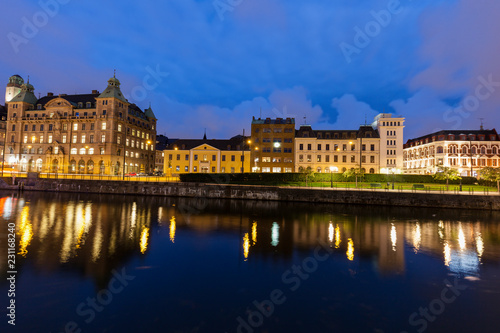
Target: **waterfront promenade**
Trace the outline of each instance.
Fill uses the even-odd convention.
[[[500,196],[493,191],[487,193],[463,191],[442,191],[387,189],[364,189],[319,187],[298,187],[243,185],[234,185],[220,182],[211,184],[158,181],[145,181],[138,179],[134,181],[125,181],[98,179],[89,179],[33,178],[18,179],[9,184],[10,178],[0,180],[0,189],[7,190],[17,190],[84,193],[138,195],[183,197],[203,199],[271,200],[278,201],[343,204],[373,205],[411,207],[429,207],[463,209],[500,210]]]

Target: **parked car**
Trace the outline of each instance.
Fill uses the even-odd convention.
[[[137,173],[129,173],[124,175],[127,177],[133,177],[137,176]]]

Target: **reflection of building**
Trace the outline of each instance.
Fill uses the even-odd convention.
[[[5,143],[7,120],[7,110],[4,106],[0,105],[0,151],[1,157],[0,155],[0,160],[2,164],[2,169],[4,165],[4,155]]]
[[[495,129],[489,130],[484,130],[481,126],[481,130],[445,130],[433,133],[417,138],[408,140],[403,153],[405,173],[428,174],[435,173],[439,165],[450,167],[458,171],[465,176],[476,176],[479,169],[487,166],[494,167],[500,166],[500,138]]]
[[[90,94],[55,96],[51,93],[39,99],[34,94],[34,87],[28,82],[18,87],[22,80],[18,75],[10,78],[7,86],[6,97],[18,93],[7,102],[8,109],[7,132],[6,162],[19,171],[57,172],[61,173],[116,174],[131,172],[148,172],[154,169],[156,130],[156,118],[151,108],[143,111],[126,100],[121,92],[119,80],[114,77],[109,80],[107,88],[102,94],[95,90]]]
[[[155,167],[154,171],[158,173],[163,173],[165,172],[164,167],[164,151],[167,147],[168,139],[166,136],[162,135],[157,135],[156,138],[156,142],[155,153],[156,151],[155,160]]]
[[[294,156],[293,149],[295,134],[295,118],[257,119],[253,118],[251,128],[251,138],[252,164],[251,168],[252,172],[270,172],[275,173],[290,172],[294,172]]]
[[[196,173],[242,173],[242,167],[245,171],[249,171],[250,161],[250,153],[243,137],[239,136],[234,137],[228,140],[219,140],[213,139],[209,140],[205,137],[201,140],[188,140],[180,139],[169,145],[165,152],[165,169],[167,174]]]

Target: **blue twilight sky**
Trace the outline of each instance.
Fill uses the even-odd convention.
[[[249,130],[252,117],[295,117],[298,125],[306,121],[318,129],[354,129],[381,111],[406,116],[405,140],[439,129],[478,129],[482,117],[487,128],[500,127],[500,19],[500,0],[336,0],[191,0],[133,1],[23,0],[2,3],[0,76],[5,84],[11,75],[29,76],[36,93],[90,93],[93,88],[103,92],[115,68],[124,94],[143,109],[151,103],[159,121],[158,133],[171,137],[201,138],[205,127],[209,138],[226,138]]]

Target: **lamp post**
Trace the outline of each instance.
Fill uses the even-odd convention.
[[[330,166],[331,180],[331,188],[333,188],[333,173],[334,167],[332,166]]]
[[[393,176],[392,179],[392,190],[394,190],[395,174],[396,170],[397,169],[393,168],[391,170]]]
[[[459,191],[462,191],[462,179],[460,176],[460,180]],[[459,174],[461,177],[462,170],[463,169],[459,168]]]

